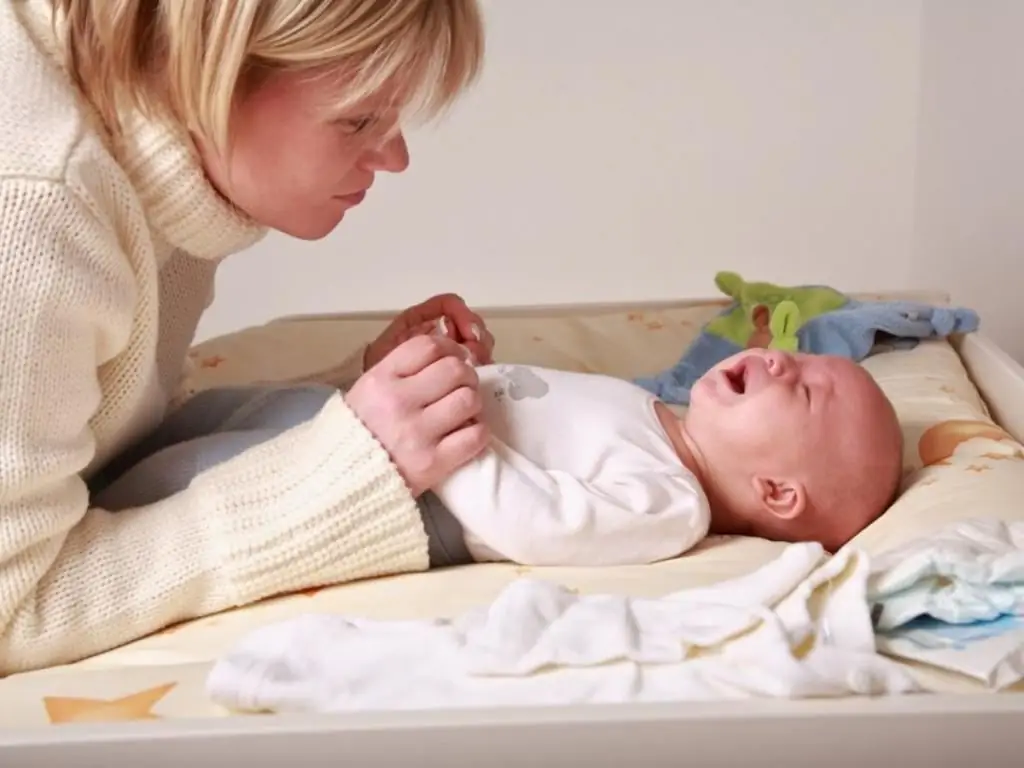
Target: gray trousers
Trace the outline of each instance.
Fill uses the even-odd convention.
[[[112,512],[152,504],[184,490],[201,473],[242,453],[314,417],[338,390],[325,385],[227,387],[200,392],[168,416],[153,433],[115,458],[91,479],[89,485],[92,504]],[[461,525],[434,494],[428,491],[417,500],[428,538],[430,564],[432,568],[472,563]]]

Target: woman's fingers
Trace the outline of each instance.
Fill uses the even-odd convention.
[[[411,338],[401,343],[381,361],[392,375],[405,378],[416,375],[434,363],[446,357],[465,359],[466,352],[453,340],[438,336],[419,335]]]
[[[488,330],[484,321],[478,314],[470,309],[460,298],[459,299],[450,303],[450,307],[446,311],[457,331],[459,340],[466,345],[476,344],[488,359],[494,343],[493,337]]]
[[[423,423],[425,431],[434,439],[439,441],[449,434],[465,426],[467,422],[475,421],[483,408],[478,390],[470,387],[460,387],[450,392],[440,399],[424,407],[423,414]]]
[[[483,344],[476,342],[467,342],[462,345],[467,349],[471,356],[473,364],[478,365],[487,365],[492,363],[491,350]]]
[[[435,296],[406,310],[394,321],[390,330],[382,334],[382,339],[386,337],[393,346],[417,335],[434,335],[446,337],[471,349],[476,364],[490,364],[493,358],[494,338],[479,315],[468,307],[461,297],[452,293]]]
[[[439,317],[446,318],[454,327],[452,337],[463,342],[475,341],[486,346],[493,345],[493,336],[489,342],[485,323],[477,313],[470,309],[463,299],[456,294],[440,294],[409,310],[410,316],[417,321],[435,319]]]
[[[439,318],[447,316],[456,316],[469,310],[462,298],[455,294],[450,293],[437,295],[407,309],[401,315],[409,327],[425,322],[436,322]]]
[[[490,432],[483,424],[475,422],[461,427],[442,438],[437,445],[437,458],[439,465],[445,467],[444,477],[447,478],[450,474],[476,458],[488,448],[490,441]]]
[[[483,320],[460,300],[448,310],[448,315],[455,326],[462,341],[466,342],[471,341],[482,342],[484,338],[484,332],[485,326]]]
[[[480,316],[466,308],[465,313],[460,320],[454,320],[453,323],[457,326],[461,341],[472,353],[478,364],[486,365],[492,363],[492,357],[494,345],[494,337],[487,328],[483,320]]]
[[[345,400],[388,452],[415,496],[442,481],[456,469],[479,454],[489,442],[489,429],[477,420],[482,410],[478,374],[469,362],[474,354],[478,361],[489,361],[489,348],[485,342],[469,340],[464,344],[437,331],[438,314],[405,323],[400,335],[410,334],[364,374],[346,394]],[[453,335],[461,335],[462,331],[452,327]]]
[[[475,393],[479,385],[478,374],[466,359],[448,356],[440,359],[413,376],[406,377],[403,382],[409,392],[410,400],[420,406],[427,407],[442,400],[448,395],[461,388],[467,388]]]

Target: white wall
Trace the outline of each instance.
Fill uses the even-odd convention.
[[[916,247],[912,262],[919,284],[948,288],[958,302],[981,308],[983,325],[1016,359],[1024,361],[1024,156],[1024,1],[1014,0],[924,0],[922,75],[916,215]]]
[[[969,78],[950,78],[961,56],[985,56],[968,69],[986,71],[1011,52],[1009,16],[1022,10],[1018,0],[630,0],[493,0],[486,4],[490,46],[484,78],[444,123],[411,135],[412,167],[403,176],[380,179],[369,199],[328,239],[310,245],[275,236],[222,267],[216,301],[199,331],[204,337],[290,313],[401,307],[444,290],[457,290],[475,305],[670,298],[714,294],[712,275],[722,268],[777,282],[829,282],[844,289],[978,286],[969,300],[983,299],[978,264],[1011,252],[1021,179],[1004,178],[1006,141],[1014,130],[1024,146],[1020,124],[992,128],[986,121],[1007,107],[996,85],[983,86],[980,96]],[[968,222],[950,217],[964,195],[941,188],[951,176],[971,182]],[[973,163],[979,122],[981,141],[1001,140],[983,148],[983,171]],[[958,116],[964,103],[986,109],[966,126]],[[923,266],[945,258],[955,261],[925,278]],[[985,203],[992,195],[1009,193],[1015,183],[1018,198]],[[992,30],[972,14],[983,5]],[[1006,42],[993,50],[989,34]],[[999,81],[1008,88],[1008,64]]]

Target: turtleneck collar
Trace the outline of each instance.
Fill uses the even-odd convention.
[[[143,205],[150,225],[164,242],[197,258],[218,260],[249,247],[262,238],[266,230],[219,194],[207,178],[193,142],[187,133],[136,114],[125,120],[123,136],[114,143],[94,110],[83,104],[87,120],[103,134],[108,146],[132,183]],[[63,68],[61,52],[52,31],[51,4],[46,0],[25,0],[18,4],[25,27],[41,49],[58,67]]]
[[[262,238],[266,230],[221,196],[208,180],[200,162],[198,153],[190,137],[167,126],[136,117],[126,124],[123,139],[115,146],[115,153],[140,196],[150,223],[169,244],[198,258],[220,259],[250,246]]]

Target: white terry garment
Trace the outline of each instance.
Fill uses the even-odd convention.
[[[657,414],[655,396],[632,383],[611,376],[550,369],[537,366],[500,364],[477,367],[483,418],[492,433],[490,448],[432,489],[464,529],[466,547],[476,561],[508,561],[537,566],[599,566],[644,564],[676,557],[695,546],[708,534],[711,507],[696,477],[683,463]]]
[[[868,594],[878,635],[878,648],[886,654],[923,663],[967,675],[992,688],[1004,688],[1024,679],[1024,523],[979,519],[958,522],[898,546],[872,560]]]
[[[313,712],[730,699],[753,697],[798,697],[901,693],[917,690],[916,683],[895,663],[877,654],[865,593],[868,567],[862,556],[852,551],[828,560],[817,543],[789,545],[776,560],[748,576],[651,600],[606,594],[578,595],[558,585],[530,579],[515,580],[490,604],[448,621],[373,621],[335,615],[308,615],[256,629],[213,666],[206,690],[215,703],[239,711]]]

